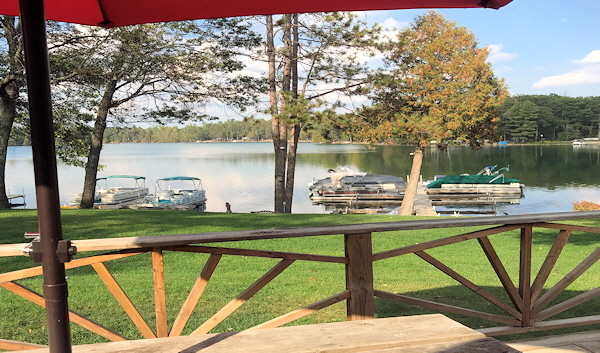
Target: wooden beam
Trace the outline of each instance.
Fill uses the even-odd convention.
[[[579,231],[591,233],[600,233],[600,227],[595,227],[575,225],[566,224],[552,223],[536,223],[532,225],[535,227],[554,229],[562,230]]]
[[[350,291],[345,291],[306,306],[302,308],[273,319],[253,327],[248,330],[257,329],[275,328],[293,321],[329,306],[350,298]]]
[[[531,287],[531,297],[532,303],[536,301],[542,290],[564,247],[568,240],[572,230],[560,230],[540,269]]]
[[[522,299],[518,291],[496,252],[488,237],[478,238],[479,243],[498,277],[511,301],[517,310],[521,310],[522,303]]]
[[[222,256],[219,254],[212,254],[206,263],[200,275],[196,281],[190,292],[177,317],[169,334],[169,337],[179,336],[187,323],[191,315],[207,285]]]
[[[9,272],[0,274],[0,283],[9,282],[26,278],[42,275],[42,267],[40,266],[24,269]]]
[[[193,335],[198,335],[207,333],[242,305],[250,298],[282,272],[294,262],[294,260],[284,259],[275,266],[240,294],[226,305],[199,327],[190,334]]]
[[[156,336],[127,295],[103,263],[92,264],[92,266],[102,280],[129,317],[136,326],[144,338],[156,338]]]
[[[404,295],[375,290],[374,292],[375,296],[382,298],[399,301],[408,304],[438,310],[450,312],[463,315],[511,325],[519,325],[520,321],[513,318],[472,310],[454,306],[421,299],[409,297]]]
[[[79,253],[90,251],[99,251],[121,249],[129,249],[148,248],[194,244],[233,241],[283,238],[344,234],[361,234],[367,232],[375,233],[380,232],[410,230],[465,227],[476,226],[536,224],[537,227],[546,222],[600,218],[600,211],[581,211],[579,212],[563,212],[539,214],[500,216],[462,217],[441,218],[422,220],[361,224],[304,227],[217,232],[131,237],[99,239],[74,240],[73,245],[77,247]],[[0,257],[9,256],[23,256],[22,250],[28,243],[0,245]]]
[[[373,260],[376,261],[407,254],[447,245],[478,238],[500,233],[521,228],[521,225],[509,225],[505,226],[501,226],[467,233],[417,244],[412,245],[400,248],[377,253],[373,255]]]
[[[110,330],[97,323],[96,323],[73,311],[69,310],[69,320],[111,341],[125,341],[126,338],[113,331]],[[7,282],[3,283],[0,283],[0,286],[16,294],[33,303],[45,308],[45,301],[42,296],[26,287],[14,282]]]
[[[424,252],[416,252],[415,254],[435,267],[461,284],[475,293],[479,295],[517,319],[521,320],[521,313],[500,300],[491,294],[459,274],[430,255]]]
[[[65,263],[65,269],[70,269],[90,265],[94,263],[98,263],[127,257],[144,253],[144,251],[134,250],[136,251],[126,250],[126,251],[109,254],[99,255],[75,260]],[[26,278],[42,275],[42,268],[40,265],[35,267],[3,273],[0,273],[0,282],[9,282]]]
[[[70,269],[84,266],[89,265],[96,263],[105,262],[109,261],[128,257],[136,255],[143,254],[151,250],[149,249],[125,249],[123,250],[117,251],[105,254],[101,254],[79,259],[75,259],[65,263],[65,268]]]
[[[165,276],[164,273],[164,262],[162,250],[163,249],[157,248],[152,251],[152,265],[155,303],[156,327],[157,337],[168,337],[168,332],[166,308]]]
[[[521,326],[530,326],[531,311],[531,269],[532,247],[532,226],[529,225],[521,229],[520,244],[520,254],[519,277],[519,293],[522,299],[521,314],[522,312],[522,321]]]
[[[30,350],[38,348],[46,348],[49,346],[17,341],[10,340],[0,339],[0,350],[16,351],[25,350]]]
[[[600,247],[599,247],[587,257],[556,284],[542,295],[534,304],[531,311],[533,315],[537,314],[539,312],[549,303],[582,274],[594,264],[595,264],[600,256]]]
[[[199,246],[177,246],[164,248],[164,250],[188,252],[193,252],[214,254],[248,256],[257,257],[289,259],[300,260],[336,263],[346,263],[346,257],[320,255],[312,254],[294,253],[274,251],[246,249]]]
[[[600,296],[600,287],[595,288],[595,289],[585,292],[551,307],[540,312],[535,316],[535,321],[541,321],[547,318],[569,309],[580,304]]]
[[[372,244],[371,233],[366,233],[362,234],[345,234],[345,251],[347,262],[345,267],[346,275],[346,290],[350,292],[350,297],[347,301],[347,321],[370,319],[374,318],[373,267]]]

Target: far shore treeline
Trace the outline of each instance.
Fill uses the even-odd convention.
[[[550,95],[521,95],[507,98],[499,108],[498,139],[514,142],[569,141],[576,139],[600,137],[600,97],[571,97],[552,94]],[[271,121],[261,119],[240,121],[231,119],[226,121],[208,122],[201,125],[190,125],[183,127],[156,126],[143,129],[138,127],[116,128],[108,128],[105,135],[105,143],[159,143],[209,141],[263,141],[271,139]],[[351,139],[341,126],[330,121],[323,123],[315,120],[305,124],[300,136],[302,141],[325,142],[350,142]]]
[[[575,139],[600,137],[600,97],[571,97],[552,94],[550,95],[524,95],[508,97],[500,108],[500,118],[498,125],[498,139],[516,142],[559,141],[569,141]],[[212,121],[199,124],[192,124],[182,127],[161,125],[144,128],[133,126],[107,128],[104,138],[105,143],[171,143],[209,141],[266,141],[271,139],[271,120],[257,119],[236,120],[230,119],[225,121]],[[300,138],[305,141],[322,142],[338,142],[351,140],[342,127],[330,121],[323,123],[315,120],[304,125]],[[11,138],[11,145],[29,145],[27,134],[14,131]]]
[[[524,95],[509,97],[499,108],[498,139],[516,142],[559,141],[567,141],[584,138],[596,138],[600,136],[600,97],[571,97],[552,94],[550,95]],[[143,129],[135,127],[125,128],[109,128],[105,136],[105,142],[113,143],[139,142],[143,143],[213,141],[226,141],[239,140],[256,141],[269,140],[271,136],[271,121],[259,119],[243,121],[231,120],[205,123],[201,125],[190,125],[183,128],[160,126]],[[319,142],[330,142],[351,141],[340,125],[313,121],[305,124],[300,140]]]

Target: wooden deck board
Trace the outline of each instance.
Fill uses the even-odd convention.
[[[482,338],[470,341],[450,342],[424,345],[407,347],[403,347],[368,351],[363,351],[360,353],[518,353],[521,352],[500,342],[495,339],[487,338]]]
[[[172,353],[191,352],[214,353],[218,352],[237,353],[279,352],[294,353],[325,352],[331,353],[352,352],[467,352],[463,348],[475,344],[483,344],[490,349],[496,346],[495,350],[484,350],[480,352],[519,352],[496,340],[488,337],[440,314],[426,315],[340,322],[237,332],[119,342],[74,346],[73,353],[90,353],[94,352],[113,353],[121,352],[142,353]],[[25,351],[32,353],[48,352],[48,348]],[[455,350],[439,350],[443,348]]]
[[[533,339],[519,340],[518,341],[506,342],[509,346],[525,353],[568,353],[585,352],[600,353],[600,331],[590,331],[571,334],[552,336]]]

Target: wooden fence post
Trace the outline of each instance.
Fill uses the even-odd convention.
[[[157,337],[168,337],[167,317],[166,310],[165,276],[164,271],[164,265],[162,248],[154,248],[152,252],[152,264],[155,301],[156,325]]]
[[[532,248],[532,225],[528,225],[521,229],[520,244],[520,258],[519,281],[519,293],[522,299],[522,325],[523,327],[531,325],[531,270]]]
[[[345,234],[345,252],[347,260],[346,269],[346,288],[350,293],[350,297],[347,301],[347,321],[370,319],[374,318],[374,299],[373,276],[372,241],[371,233],[362,233],[360,234]]]

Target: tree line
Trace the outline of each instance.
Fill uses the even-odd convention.
[[[495,140],[504,140],[518,142],[564,141],[585,138],[599,138],[600,118],[600,97],[571,97],[551,94],[549,95],[521,95],[508,97],[499,108],[497,131]],[[192,124],[181,127],[159,125],[145,128],[127,126],[123,127],[107,127],[104,138],[105,143],[167,143],[209,141],[262,141],[271,140],[271,122],[264,119],[252,119],[238,120],[231,119],[224,121],[207,122],[200,124]],[[303,125],[299,140],[317,142],[352,142],[351,128],[344,128],[345,118],[340,114],[335,121],[313,120]],[[28,144],[27,135],[15,133],[10,144],[15,145]],[[360,143],[368,141],[359,139],[355,141]]]
[[[519,142],[543,141],[569,141],[575,139],[600,137],[600,97],[570,97],[551,94],[549,95],[522,95],[510,97],[500,106],[500,118],[498,124],[498,136],[504,140]]]
[[[205,123],[200,125],[194,124],[187,125],[183,127],[169,126],[154,126],[146,128],[134,127],[111,127],[107,128],[104,138],[105,143],[169,143],[207,141],[233,141],[242,140],[259,141],[270,140],[271,136],[271,125],[270,121],[260,119],[249,121],[247,120],[239,121],[231,119],[226,121],[213,122]]]
[[[499,108],[499,118],[497,128],[497,139],[517,142],[568,141],[575,139],[599,137],[600,117],[600,97],[571,97],[552,94],[548,95],[521,95],[508,97]],[[197,124],[193,123],[182,127],[160,125],[143,128],[135,126],[107,127],[104,137],[105,143],[169,143],[207,141],[231,141],[235,140],[260,141],[271,140],[271,121],[263,119],[247,119],[241,120],[229,119],[225,121],[214,121]],[[349,130],[344,127],[342,115],[335,121],[312,120],[303,125],[300,135],[300,140],[318,142],[348,142],[352,140]],[[16,127],[11,134],[9,145],[29,145],[28,131],[21,127]],[[366,142],[359,140],[355,142]]]
[[[172,126],[153,126],[142,128],[137,126],[107,127],[104,137],[104,143],[189,143],[207,141],[271,141],[271,121],[263,119],[253,119],[239,120],[229,119],[225,121],[208,122],[199,124],[190,124],[182,127]],[[328,126],[320,126],[316,123],[304,126],[300,134],[300,140],[316,142],[333,142],[350,141],[350,136],[341,129]],[[23,140],[15,141],[15,144],[22,144]]]

